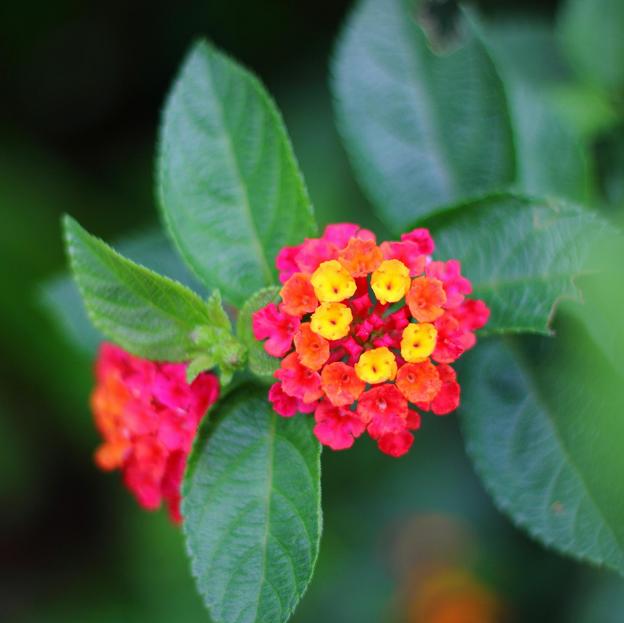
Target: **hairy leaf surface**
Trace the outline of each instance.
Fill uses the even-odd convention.
[[[320,445],[312,434],[309,418],[301,416],[285,419],[273,412],[266,396],[266,389],[243,387],[227,398],[217,408],[196,442],[189,463],[183,489],[184,530],[197,584],[215,623],[282,623],[287,621],[310,581],[317,558],[321,526],[320,493]]]
[[[179,283],[158,274],[121,256],[101,240],[89,234],[73,219],[65,217],[64,224],[67,248],[73,272],[89,316],[94,324],[104,335],[135,355],[151,359],[171,361],[182,361],[190,358],[195,348],[193,334],[197,327],[211,323],[211,317],[207,306],[197,294]]]
[[[607,566],[624,574],[624,491],[620,475],[624,469],[621,443],[624,433],[622,378],[588,339],[579,325],[573,324],[553,338],[525,337],[486,340],[467,356],[460,372],[463,391],[461,418],[468,451],[480,476],[499,507],[542,543],[580,559]]]
[[[161,129],[158,171],[160,204],[169,230],[181,253],[194,271],[209,288],[218,288],[232,304],[241,305],[253,292],[276,281],[274,258],[283,246],[299,243],[315,231],[313,211],[282,120],[276,107],[258,80],[249,72],[206,42],[198,42],[191,51],[174,85],[166,105]]]
[[[461,43],[456,49],[439,53],[433,52],[426,35],[415,19],[423,3],[404,0],[362,0],[348,20],[337,49],[333,65],[333,89],[337,121],[357,176],[373,203],[378,215],[395,234],[421,217],[431,215],[446,204],[506,187],[513,181],[515,173],[512,132],[503,88],[491,60],[466,18],[460,21]]]
[[[593,213],[560,201],[534,199],[504,194],[460,205],[426,223],[432,229],[436,243],[436,259],[460,258],[464,274],[473,282],[474,297],[483,298],[491,308],[491,317],[486,332],[527,332],[549,333],[549,324],[557,301],[563,298],[579,299],[580,293],[574,282],[575,277],[596,269],[594,252],[600,244],[620,241],[619,234]]]

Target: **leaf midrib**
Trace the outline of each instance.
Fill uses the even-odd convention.
[[[118,278],[128,289],[132,290],[132,294],[149,307],[159,312],[166,317],[170,319],[178,326],[182,329],[192,329],[195,325],[186,324],[185,319],[182,319],[173,312],[162,306],[157,305],[155,301],[132,287],[133,279],[126,276],[125,271],[118,271],[111,255],[116,252],[109,253],[107,249],[93,248],[93,241],[85,240],[86,244],[91,247],[95,254],[114,277]],[[179,291],[178,293],[192,308],[196,302],[201,304],[201,300],[193,301],[189,300],[187,293],[183,291]],[[157,284],[156,287],[167,299],[170,296]],[[202,321],[207,321],[205,315],[200,313],[198,308],[198,319],[201,315]],[[84,264],[78,272],[89,274],[89,271],[84,269]],[[120,255],[116,258],[122,262],[128,261]],[[146,276],[154,282],[153,275],[146,274]],[[171,282],[172,288],[181,285]],[[98,298],[105,301],[109,300],[94,294]],[[138,269],[148,270],[143,267],[136,265]],[[98,279],[92,272],[90,277]],[[123,268],[128,268],[125,264]],[[165,279],[164,277],[157,276],[160,278]]]
[[[276,416],[273,412],[270,416],[271,422],[269,433],[268,464],[267,485],[267,493],[265,501],[266,507],[266,517],[265,528],[262,540],[262,575],[259,582],[259,587],[256,605],[256,613],[255,618],[257,621],[260,605],[260,601],[262,592],[261,587],[266,582],[267,569],[266,565],[267,561],[267,555],[268,541],[270,533],[270,523],[272,495],[272,485],[274,469],[275,451]]]
[[[260,236],[251,208],[247,186],[244,181],[237,155],[231,140],[230,133],[222,130],[229,127],[226,120],[222,104],[218,94],[212,71],[212,50],[208,49],[209,56],[208,69],[207,73],[221,124],[222,132],[231,161],[243,195],[243,211],[254,235],[252,238],[252,244],[260,261],[260,264],[267,284],[271,284],[273,280],[271,268],[260,244]],[[253,89],[255,87],[250,82],[245,74],[239,71],[237,67],[231,64],[232,70],[242,75],[243,80],[248,87]]]

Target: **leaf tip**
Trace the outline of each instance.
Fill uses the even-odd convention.
[[[186,55],[186,61],[201,53],[210,53],[214,51],[214,45],[205,37],[198,37],[193,40],[190,46]]]
[[[84,231],[76,219],[66,213],[62,215],[61,220],[62,233],[65,245],[65,250],[71,267],[73,270],[73,259],[75,251],[75,245],[77,236]]]
[[[61,217],[61,225],[64,237],[65,237],[66,241],[79,226],[78,222],[70,215],[65,212]]]

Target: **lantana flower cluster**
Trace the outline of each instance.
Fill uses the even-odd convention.
[[[104,440],[96,452],[95,461],[100,468],[107,470],[122,469],[125,483],[143,507],[150,510],[157,509],[164,500],[173,522],[180,523],[180,487],[187,458],[199,424],[209,407],[217,400],[219,393],[219,381],[213,373],[202,373],[189,385],[186,381],[186,364],[158,363],[135,357],[113,344],[105,343],[101,346],[96,365],[96,386],[90,398],[96,425]]]
[[[406,453],[413,443],[413,431],[420,427],[420,410],[444,416],[459,407],[461,389],[451,364],[476,343],[474,331],[486,325],[490,312],[483,301],[467,298],[472,289],[470,281],[462,275],[459,260],[433,261],[434,242],[428,230],[420,228],[402,235],[400,240],[377,244],[375,234],[354,224],[337,224],[328,226],[320,238],[306,239],[301,245],[283,248],[275,260],[282,285],[279,304],[270,303],[253,314],[253,333],[269,354],[282,360],[268,395],[275,411],[286,418],[299,413],[314,413],[316,435],[321,443],[335,450],[348,449],[366,430],[382,452],[397,457]]]

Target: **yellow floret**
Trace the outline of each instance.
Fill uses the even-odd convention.
[[[386,347],[380,347],[363,353],[355,365],[355,370],[358,377],[363,381],[367,383],[374,384],[385,382],[395,378],[397,371],[397,364],[394,354]]]
[[[354,279],[348,271],[336,260],[330,260],[321,263],[312,275],[311,282],[314,288],[316,296],[320,302],[339,302],[351,297],[356,292],[356,284]]]
[[[329,340],[337,340],[346,336],[349,332],[350,325],[353,319],[352,312],[350,308],[341,303],[330,302],[321,304],[312,315],[310,320],[311,324],[311,330],[315,333]]]
[[[414,363],[425,361],[433,352],[436,346],[437,334],[437,330],[433,324],[429,323],[420,323],[416,324],[412,323],[407,326],[403,331],[401,343],[401,355],[407,362]]]
[[[410,279],[409,270],[401,261],[394,259],[383,261],[377,270],[372,274],[371,281],[371,286],[379,302],[383,304],[396,302],[402,299],[406,294],[410,287]]]

